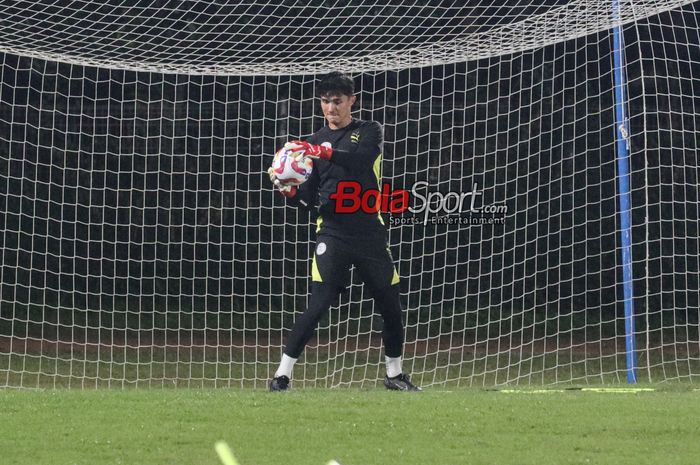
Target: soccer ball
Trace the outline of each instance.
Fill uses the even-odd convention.
[[[298,186],[305,182],[310,176],[313,170],[313,163],[312,159],[303,156],[303,151],[294,151],[289,149],[281,148],[275,155],[272,165],[273,170],[277,179],[285,186]],[[297,161],[297,159],[301,154],[302,158]]]

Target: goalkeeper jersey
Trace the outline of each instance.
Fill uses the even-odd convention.
[[[335,130],[325,126],[309,137],[306,141],[319,145],[330,145],[333,150],[332,161],[314,160],[314,169],[310,178],[298,188],[297,194],[291,199],[292,203],[310,209],[317,204],[319,215],[317,233],[321,235],[328,235],[349,240],[378,241],[385,245],[387,238],[387,229],[379,212],[368,213],[360,209],[352,213],[337,213],[336,208],[336,200],[330,196],[337,191],[339,181],[355,181],[361,186],[360,195],[370,189],[380,189],[380,177],[383,137],[381,126],[376,122],[353,119],[348,126]]]

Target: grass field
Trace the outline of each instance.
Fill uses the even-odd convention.
[[[697,464],[700,460],[700,392],[686,384],[658,391],[629,393],[550,389],[510,392],[469,389],[449,391],[430,389],[420,393],[400,393],[381,390],[331,389],[301,389],[286,393],[270,393],[260,390],[100,390],[0,391],[0,464],[163,464],[214,465],[219,463],[213,444],[221,438],[230,444],[241,465],[286,464],[325,465],[331,457],[344,465],[396,464]]]

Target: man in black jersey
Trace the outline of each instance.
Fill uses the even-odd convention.
[[[387,229],[379,213],[366,213],[360,209],[353,213],[337,213],[334,195],[339,181],[353,181],[360,185],[363,192],[368,189],[379,189],[383,138],[381,126],[377,122],[354,119],[350,113],[355,99],[353,79],[335,71],[324,77],[316,89],[327,124],[304,141],[292,141],[285,146],[303,152],[304,156],[314,158],[314,169],[310,178],[299,187],[283,186],[270,169],[270,178],[291,204],[311,210],[318,203],[317,240],[312,265],[312,285],[308,308],[296,321],[287,340],[281,363],[269,385],[271,391],[288,390],[294,364],[313,335],[319,320],[337,300],[340,293],[348,284],[350,267],[354,265],[371,293],[384,322],[382,337],[384,344],[387,373],[383,383],[389,390],[420,391],[402,371],[403,334],[402,311],[399,294],[399,280],[387,243]]]

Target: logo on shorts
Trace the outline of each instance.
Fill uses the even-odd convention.
[[[325,243],[324,242],[320,242],[317,246],[317,247],[316,251],[317,255],[321,255],[325,252],[327,247]]]

